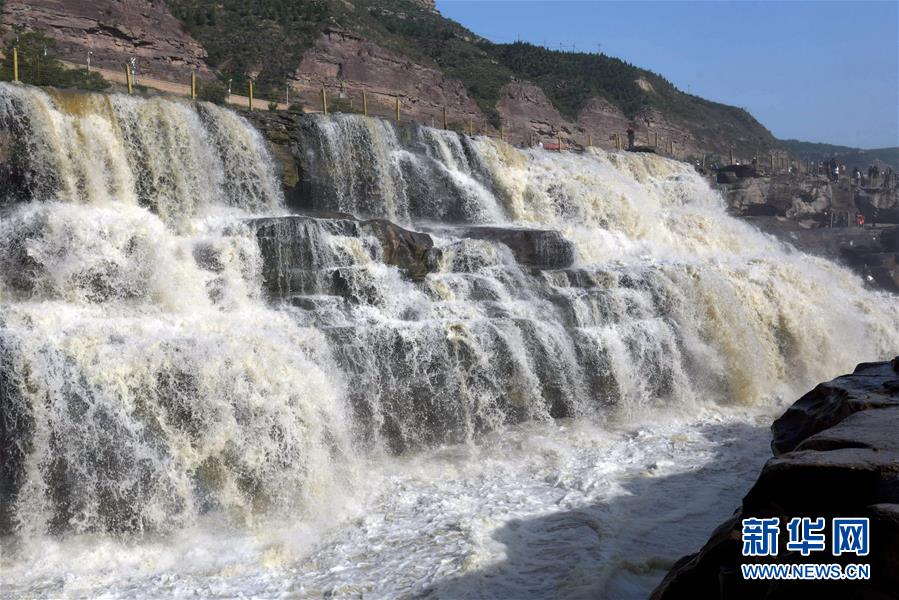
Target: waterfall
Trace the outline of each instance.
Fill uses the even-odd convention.
[[[0,96],[0,125],[13,136],[13,160],[19,164],[28,187],[23,195],[38,201],[54,200],[63,202],[98,205],[111,202],[146,206],[169,225],[185,226],[188,219],[209,207],[225,205],[251,211],[276,211],[280,194],[271,163],[264,152],[262,137],[234,113],[207,103],[200,103],[195,110],[189,103],[160,99],[139,99],[127,96],[57,92],[45,93],[27,87],[4,84]]]
[[[778,395],[788,396],[859,361],[893,354],[899,344],[899,307],[892,296],[867,290],[856,276],[833,263],[797,252],[726,214],[721,198],[688,165],[656,156],[590,150],[582,154],[521,150],[494,140],[350,115],[305,116],[297,124],[295,156],[307,181],[312,207],[347,215],[287,215],[264,139],[241,116],[214,105],[156,98],[53,92],[0,83],[0,141],[6,145],[8,186],[0,196],[0,401],[3,412],[0,534],[173,532],[213,512],[240,526],[278,515],[301,520],[354,490],[354,476],[372,455],[412,453],[443,444],[470,443],[516,423],[567,418],[642,418],[664,408],[689,412],[711,405],[750,405]]]
[[[303,171],[312,179],[315,207],[362,215],[378,216],[397,221],[423,220],[461,222],[485,222],[505,220],[502,209],[491,191],[489,175],[479,162],[479,155],[468,139],[454,133],[422,127],[410,122],[396,127],[386,121],[345,114],[331,116],[315,115],[304,120],[300,134],[304,151],[300,156]]]
[[[32,193],[7,203],[0,214],[0,400],[3,416],[2,508],[0,531],[32,535],[57,531],[164,532],[191,524],[200,513],[219,510],[239,522],[252,522],[266,512],[301,514],[343,488],[342,471],[353,451],[342,381],[333,377],[334,365],[324,335],[267,306],[262,297],[261,253],[253,237],[228,228],[260,211],[277,215],[281,199],[260,135],[236,114],[210,105],[117,96],[52,94],[19,85],[0,84],[0,122],[13,138],[11,157]]]

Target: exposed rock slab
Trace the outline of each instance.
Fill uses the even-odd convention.
[[[574,248],[571,242],[565,239],[558,231],[517,228],[479,226],[464,229],[463,235],[470,238],[491,240],[499,242],[509,247],[518,262],[524,265],[545,269],[567,268],[574,262]]]
[[[328,89],[333,104],[341,96],[348,105],[351,99],[356,110],[361,110],[363,89],[367,94],[369,113],[389,116],[394,114],[396,96],[400,97],[402,115],[426,123],[441,124],[443,107],[447,107],[448,117],[453,122],[464,123],[471,119],[482,123],[483,115],[460,81],[446,76],[437,69],[416,63],[353,32],[335,27],[327,28],[311,49],[306,51],[293,77],[292,86],[308,106],[318,109],[321,105],[320,89],[324,85]]]
[[[163,0],[38,0],[7,0],[2,9],[2,23],[14,27],[42,31],[59,43],[63,59],[79,64],[86,64],[88,50],[93,50],[92,65],[118,70],[132,57],[137,58],[138,78],[141,74],[173,80],[188,80],[191,70],[196,70],[201,77],[213,76],[206,63],[207,52],[171,13]]]
[[[564,119],[539,86],[523,81],[516,81],[501,87],[496,107],[503,120],[503,124],[509,132],[507,139],[513,143],[528,143],[534,140],[561,137],[570,145],[573,141],[585,144],[585,129]],[[601,141],[597,139],[597,144]]]
[[[360,221],[349,215],[336,214],[319,217],[297,215],[254,219],[244,222],[254,231],[263,259],[263,278],[269,294],[277,298],[287,298],[296,294],[325,293],[345,296],[349,294],[349,269],[354,265],[330,246],[327,238],[332,235],[363,239],[361,247],[374,258],[378,257],[387,264],[397,266],[412,279],[420,279],[437,266],[439,251],[428,234],[407,230],[389,221],[379,219]],[[377,247],[367,244],[372,239],[376,240]]]
[[[385,263],[397,266],[409,274],[413,280],[423,279],[426,274],[434,270],[439,252],[434,246],[430,235],[405,229],[388,220],[380,219],[373,219],[359,222],[361,230],[374,236],[380,241],[383,252],[382,258]]]
[[[804,597],[843,598],[894,598],[899,586],[899,410],[899,356],[891,362],[859,364],[854,373],[818,386],[793,405],[773,426],[775,458],[770,459],[734,517],[720,526],[699,553],[680,559],[651,596],[655,599],[703,598],[780,599]],[[743,580],[739,565],[750,560],[741,556],[741,519],[776,516],[784,523],[793,517],[869,517],[872,553],[861,561],[871,564],[871,579],[866,581],[838,581],[818,582],[784,581],[754,582]],[[781,543],[779,555],[763,562],[789,563],[848,563],[849,558],[813,554],[805,559],[795,552],[787,552]]]
[[[772,449],[776,456],[795,450],[804,439],[834,426],[855,412],[876,408],[899,407],[899,375],[889,363],[863,363],[858,365],[853,374],[839,377],[829,382],[820,384],[797,401],[772,426],[773,437]]]

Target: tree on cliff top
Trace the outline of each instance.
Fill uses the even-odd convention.
[[[109,87],[109,83],[97,72],[89,72],[84,69],[67,69],[57,58],[58,50],[54,41],[41,32],[21,32],[9,39],[4,48],[4,58],[0,71],[0,80],[9,81],[13,80],[13,48],[18,47],[19,80],[25,83],[41,86],[50,86],[62,88],[77,88],[87,90],[103,90]]]

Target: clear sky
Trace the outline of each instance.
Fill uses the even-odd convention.
[[[659,73],[681,89],[712,100],[745,107],[778,137],[870,148],[899,145],[899,1],[760,1],[686,1],[437,0],[442,15],[454,19],[476,33],[495,42],[511,42],[519,39],[548,47],[591,52],[602,52]]]

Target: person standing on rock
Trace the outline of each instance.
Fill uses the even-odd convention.
[[[627,131],[628,145],[628,149],[631,150],[634,148],[635,132],[633,128],[628,128]]]

